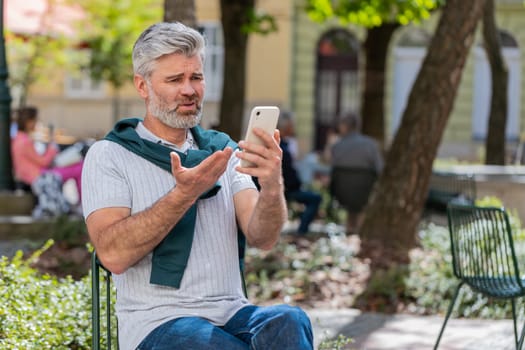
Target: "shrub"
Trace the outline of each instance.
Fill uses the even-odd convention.
[[[42,253],[54,243],[51,239],[39,250],[34,253],[27,259],[23,259],[23,253],[19,251],[11,260],[6,257],[0,258],[0,293],[2,300],[0,307],[0,349],[6,350],[17,349],[31,350],[64,349],[86,350],[91,348],[91,279],[90,274],[75,282],[71,277],[60,278],[47,274],[42,274],[32,266]],[[116,322],[112,328],[116,333]],[[105,297],[103,293],[100,298],[104,301]]]

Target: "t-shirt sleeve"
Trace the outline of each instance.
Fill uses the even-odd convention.
[[[85,219],[93,212],[101,208],[114,207],[126,207],[131,208],[132,198],[130,188],[120,164],[126,157],[121,153],[126,152],[121,146],[109,141],[103,140],[92,145],[87,153],[83,166],[82,177],[82,206]]]
[[[250,175],[242,174],[234,169],[240,165],[240,159],[236,157],[234,152],[229,161],[228,167],[228,171],[233,180],[231,181],[232,187],[232,194],[234,195],[239,192],[245,189],[257,189]]]

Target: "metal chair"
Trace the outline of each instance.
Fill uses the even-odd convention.
[[[104,267],[98,259],[95,251],[93,251],[91,259],[92,283],[92,350],[100,350],[101,346],[100,342],[101,338],[100,329],[101,312],[100,293],[100,272],[102,272],[105,280],[105,296],[106,294],[105,303],[106,317],[105,319],[106,323],[105,328],[107,349],[110,350],[112,347],[111,320],[112,316],[111,311],[111,272],[104,268]],[[118,348],[118,342],[117,344],[117,350]]]
[[[511,299],[516,349],[521,350],[524,341],[525,329],[525,324],[518,339],[515,298],[525,296],[525,280],[521,276],[515,249],[512,231],[507,213],[503,208],[476,207],[471,205],[457,204],[451,202],[447,208],[454,275],[461,281],[456,288],[434,348],[437,349],[448,320],[452,312],[461,287],[465,284],[471,287],[475,291],[492,298]]]

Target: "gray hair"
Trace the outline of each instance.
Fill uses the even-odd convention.
[[[198,31],[179,22],[161,22],[152,25],[143,31],[135,43],[133,49],[132,57],[134,73],[140,75],[146,79],[150,77],[157,59],[165,55],[174,54],[183,54],[188,57],[199,55],[204,63],[205,47],[205,42],[204,38]]]
[[[354,112],[348,112],[342,116],[340,120],[339,124],[347,127],[349,131],[357,131],[359,130],[361,126],[361,122],[359,116]]]

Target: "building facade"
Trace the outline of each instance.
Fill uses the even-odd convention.
[[[245,117],[254,105],[274,105],[293,111],[296,117],[296,129],[301,155],[324,145],[327,133],[340,114],[350,110],[359,111],[364,67],[362,43],[366,34],[365,29],[354,26],[343,26],[334,20],[322,24],[312,22],[306,14],[303,0],[260,0],[258,10],[274,16],[279,31],[266,35],[250,35],[248,51]],[[39,83],[31,92],[27,103],[38,106],[43,123],[51,123],[76,137],[101,137],[110,129],[114,121],[112,115],[113,94],[107,84],[94,84],[86,74],[65,71],[57,73],[52,81]],[[468,57],[456,100],[439,151],[440,156],[477,160],[485,138],[491,88],[488,64],[482,48],[479,26],[475,44]],[[390,44],[386,76],[385,114],[386,118],[387,142],[392,139],[401,119],[407,97],[425,54],[427,45],[431,38],[439,17],[438,12],[420,25],[401,26],[395,33]],[[503,53],[509,68],[509,104],[507,133],[509,148],[515,147],[525,129],[525,82],[524,78],[525,55],[522,51],[525,43],[525,7],[522,0],[498,0],[496,18],[504,46]],[[206,66],[207,93],[205,101],[203,124],[208,126],[217,124],[223,77],[222,73],[223,53],[219,0],[196,0],[197,19],[208,43]],[[144,115],[144,105],[129,82],[120,93],[120,113],[122,117]]]

